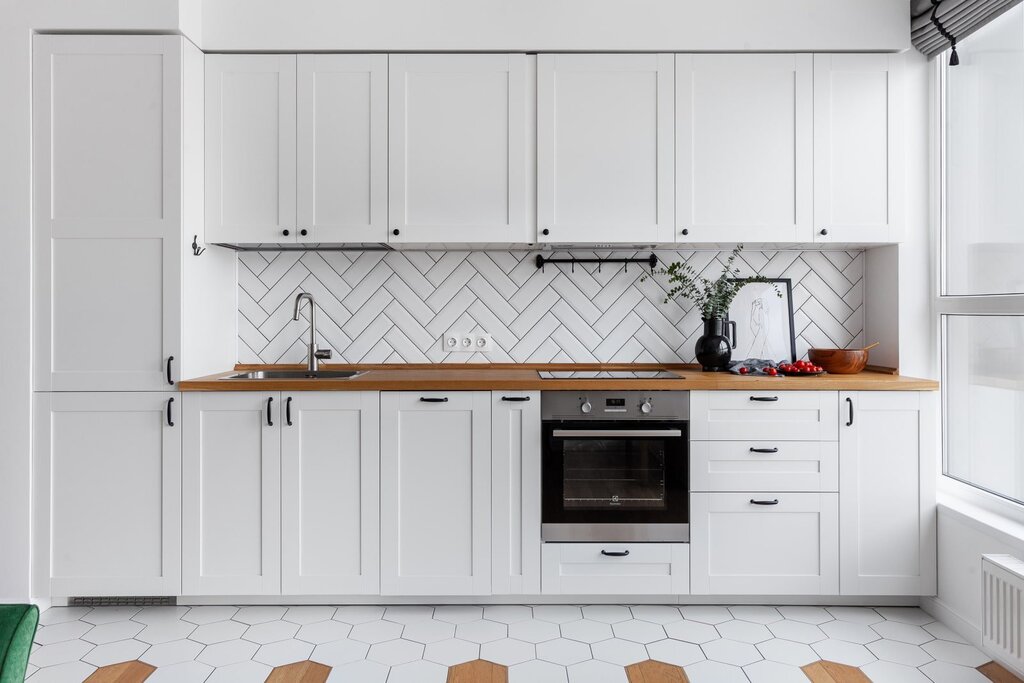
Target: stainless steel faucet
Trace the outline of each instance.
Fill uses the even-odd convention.
[[[319,369],[319,364],[320,360],[332,359],[332,351],[328,349],[321,350],[317,349],[316,336],[315,311],[315,304],[313,296],[305,291],[296,296],[294,311],[293,320],[297,322],[300,318],[300,309],[303,301],[305,300],[309,302],[310,313],[309,342],[307,346],[307,372],[317,372]]]

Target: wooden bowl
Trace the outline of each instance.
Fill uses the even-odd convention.
[[[867,349],[817,349],[811,348],[808,352],[809,361],[820,366],[827,372],[833,374],[855,374],[861,372],[867,364],[869,353]]]

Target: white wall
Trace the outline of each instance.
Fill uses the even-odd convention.
[[[201,48],[212,51],[249,50],[276,50],[415,51],[419,50],[534,51],[709,51],[770,50],[789,51],[898,50],[909,47],[909,6],[898,0],[727,0],[370,0],[203,0]]]
[[[177,0],[5,0],[0,23],[0,154],[0,233],[4,242],[0,254],[0,432],[0,499],[3,511],[0,534],[0,602],[24,600],[30,596],[30,511],[31,299],[30,178],[31,37],[34,30],[67,30],[176,31],[178,24]]]

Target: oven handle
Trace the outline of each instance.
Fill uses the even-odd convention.
[[[649,430],[637,429],[625,429],[621,430],[611,429],[595,429],[591,430],[583,429],[579,430],[571,429],[555,429],[552,433],[554,438],[565,437],[569,438],[574,437],[682,437],[682,431],[678,429],[653,429]]]

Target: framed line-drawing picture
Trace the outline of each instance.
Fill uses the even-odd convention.
[[[757,359],[792,362],[796,361],[796,356],[791,279],[783,278],[760,282],[753,282],[742,287],[730,306],[728,320],[734,324],[734,349],[731,356],[734,360]]]

